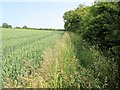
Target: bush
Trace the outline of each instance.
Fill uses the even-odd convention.
[[[83,36],[79,38],[82,38],[89,43],[89,46],[93,46],[103,55],[111,62],[112,62],[113,66],[110,68],[114,68],[114,71],[113,69],[112,73],[116,73],[116,75],[114,74],[116,78],[112,78],[115,80],[110,79],[109,86],[109,88],[113,88],[118,87],[120,83],[118,80],[120,80],[120,69],[117,67],[120,67],[120,63],[119,58],[120,54],[119,49],[120,51],[120,44],[117,42],[120,42],[120,26],[119,28],[120,20],[119,14],[120,10],[120,2],[98,2],[93,5],[88,7],[89,6],[83,7],[83,6],[78,7],[74,10],[72,10],[65,12],[64,16],[65,24],[65,29],[67,29],[69,31],[75,32],[81,36],[81,35]],[[118,82],[115,84],[111,83],[113,82]],[[114,66],[115,64],[115,68]],[[116,67],[116,71],[115,69]]]
[[[8,23],[3,23],[2,26],[2,28],[12,28],[12,26],[7,24]]]
[[[27,28],[26,24],[25,26],[23,26],[24,29],[28,29]]]

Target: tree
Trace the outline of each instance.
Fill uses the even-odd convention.
[[[25,25],[22,27],[25,29],[27,29],[27,26]]]
[[[111,65],[110,72],[115,73],[108,76],[109,78],[109,83],[108,81],[109,86],[107,87],[111,88],[115,88],[119,86],[120,89],[120,68],[118,68],[118,70],[115,69],[118,67],[120,67],[120,42],[120,26],[119,28],[120,22],[120,15],[119,17],[120,9],[120,2],[96,2],[94,5],[89,7],[85,7],[81,6],[74,10],[66,11],[63,17],[65,22],[65,29],[70,30],[68,31],[73,31],[78,33],[81,32],[82,36],[82,38],[86,41],[91,45],[96,46],[96,49],[100,51],[104,56],[108,58],[108,59],[111,63]]]
[[[69,31],[77,32],[81,32],[81,31],[83,28],[83,17],[88,10],[89,10],[89,6],[79,5],[79,7],[78,7],[74,10],[72,10],[65,12],[63,17],[64,19],[65,24],[64,25],[65,29]]]
[[[117,67],[118,67],[120,67],[120,59],[119,61],[120,54],[119,49],[120,51],[120,44],[117,42],[120,42],[120,29],[119,25],[120,23],[120,19],[119,15],[120,11],[119,6],[120,8],[120,2],[100,2],[98,3],[97,3],[91,7],[90,11],[89,11],[87,16],[83,17],[85,18],[85,23],[86,23],[85,27],[86,27],[84,32],[83,35],[84,39],[85,39],[92,45],[93,45],[97,46],[101,53],[107,57],[111,58],[113,58],[108,60],[114,60],[112,64],[116,64],[117,62]],[[118,70],[116,76],[118,78],[118,86],[120,86],[120,81],[119,83],[120,77],[120,69],[118,68]],[[113,85],[109,85],[112,86],[114,86],[113,88],[117,87],[116,85],[115,87],[115,83],[117,85],[115,81],[115,80],[108,83]],[[111,77],[114,78],[115,76]],[[112,67],[110,68],[115,68],[113,67]],[[112,84],[114,83],[114,85]]]
[[[12,28],[12,26],[7,24],[8,23],[3,23],[2,26],[2,28]]]
[[[8,28],[12,28],[12,26],[10,25],[8,25]]]
[[[17,27],[14,28],[19,29],[21,28],[17,26]]]
[[[8,28],[8,24],[7,23],[3,23],[2,26],[4,28]]]

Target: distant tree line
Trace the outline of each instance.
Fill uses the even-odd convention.
[[[39,30],[49,30],[60,31],[64,31],[64,29],[59,29],[47,28],[32,28],[28,27],[25,25],[22,27],[20,27],[18,26],[14,28],[19,29],[26,29]],[[1,27],[4,28],[13,28],[12,25],[6,24],[8,23],[3,23]]]
[[[108,84],[110,88],[120,87],[120,15],[119,17],[120,11],[120,1],[118,2],[95,2],[94,5],[90,6],[87,6],[81,5],[74,10],[72,10],[65,12],[63,17],[64,19],[65,24],[64,25],[65,29],[68,31],[74,32],[81,35],[83,39],[83,40],[87,41],[90,45],[95,46],[101,53],[102,54],[106,56],[112,62],[117,65],[118,69],[116,71],[110,72],[113,73],[117,72],[116,74],[116,78],[112,79],[114,77],[110,77],[108,78],[109,80]],[[112,84],[115,83],[116,83],[116,85]],[[115,67],[110,67],[113,68]]]
[[[4,28],[13,28],[12,25],[6,24],[8,23],[3,23],[1,27]],[[22,28],[25,29],[27,29],[28,28],[25,24]],[[22,27],[17,27],[19,26],[15,27],[15,28],[19,29]]]

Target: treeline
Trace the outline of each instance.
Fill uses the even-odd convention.
[[[12,25],[6,24],[8,23],[3,23],[1,27],[4,28],[12,28]]]
[[[6,23],[3,23],[1,27],[4,28],[12,28],[14,27],[11,27],[13,26]],[[25,29],[29,28],[25,25],[22,27],[17,27],[19,26],[15,27],[14,28],[15,28],[18,29],[23,29],[21,28]]]
[[[15,27],[13,27],[17,29],[29,29],[32,30],[30,29],[35,30],[47,30],[60,31],[64,31],[64,29],[59,29],[47,28],[34,28],[28,27],[25,25],[22,27],[18,27],[20,26]],[[1,27],[2,28],[13,28],[12,26],[13,25],[6,24],[8,23],[3,23]]]
[[[65,26],[64,24],[65,30],[73,32],[82,36],[81,38],[85,41],[89,43],[90,46],[94,46],[99,52],[107,58],[108,58],[108,60],[112,62],[111,65],[113,69],[113,70],[108,78],[107,77],[108,81],[107,80],[108,87],[114,88],[119,87],[120,87],[120,68],[119,70],[120,64],[120,25],[120,15],[119,17],[120,11],[120,2],[95,2],[94,5],[90,6],[87,6],[81,5],[74,10],[72,10],[65,12],[63,18],[64,18]],[[113,73],[117,73],[116,74],[115,78],[111,77],[113,76]],[[114,65],[118,67],[119,68],[114,68],[113,64]],[[115,82],[115,84],[114,86],[112,82]]]

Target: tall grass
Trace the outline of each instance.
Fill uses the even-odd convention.
[[[79,88],[83,89],[88,88],[104,88],[108,86],[108,82],[109,80],[112,81],[112,79],[110,79],[110,76],[115,74],[111,74],[111,62],[108,61],[106,57],[102,56],[95,48],[90,46],[84,41],[82,39],[80,36],[73,33],[65,33],[65,34],[61,40],[57,41],[55,46],[52,48],[48,48],[44,51],[43,60],[43,61],[40,72],[41,72],[41,75],[49,87],[56,88]],[[111,82],[114,83],[116,82]]]
[[[100,53],[97,49],[97,47],[91,46],[85,41],[83,40],[81,35],[79,34],[73,33],[69,33],[69,34],[71,38],[71,42],[74,46],[75,51],[75,55],[78,60],[79,64],[80,65],[87,70],[87,73],[85,73],[85,77],[88,79],[87,80],[85,83],[83,80],[83,85],[90,85],[91,88],[117,88],[115,87],[114,87],[116,83],[115,81],[116,77],[115,76],[117,75],[115,75],[117,71],[116,69],[117,67],[113,60],[108,60],[113,58],[110,58],[106,57]],[[88,86],[82,86],[85,88]],[[87,74],[89,76],[87,77],[86,76]]]
[[[50,87],[55,88],[62,88],[62,87],[64,88],[69,87],[75,85],[73,86],[77,86],[74,84],[79,84],[77,83],[76,82],[76,78],[78,74],[76,65],[77,65],[77,60],[75,58],[74,51],[73,53],[74,49],[71,43],[70,42],[70,38],[68,34],[66,32],[65,34],[61,40],[57,41],[56,45],[52,48],[49,48],[44,51],[43,59],[43,63],[41,67],[41,73],[46,82],[48,83]]]

